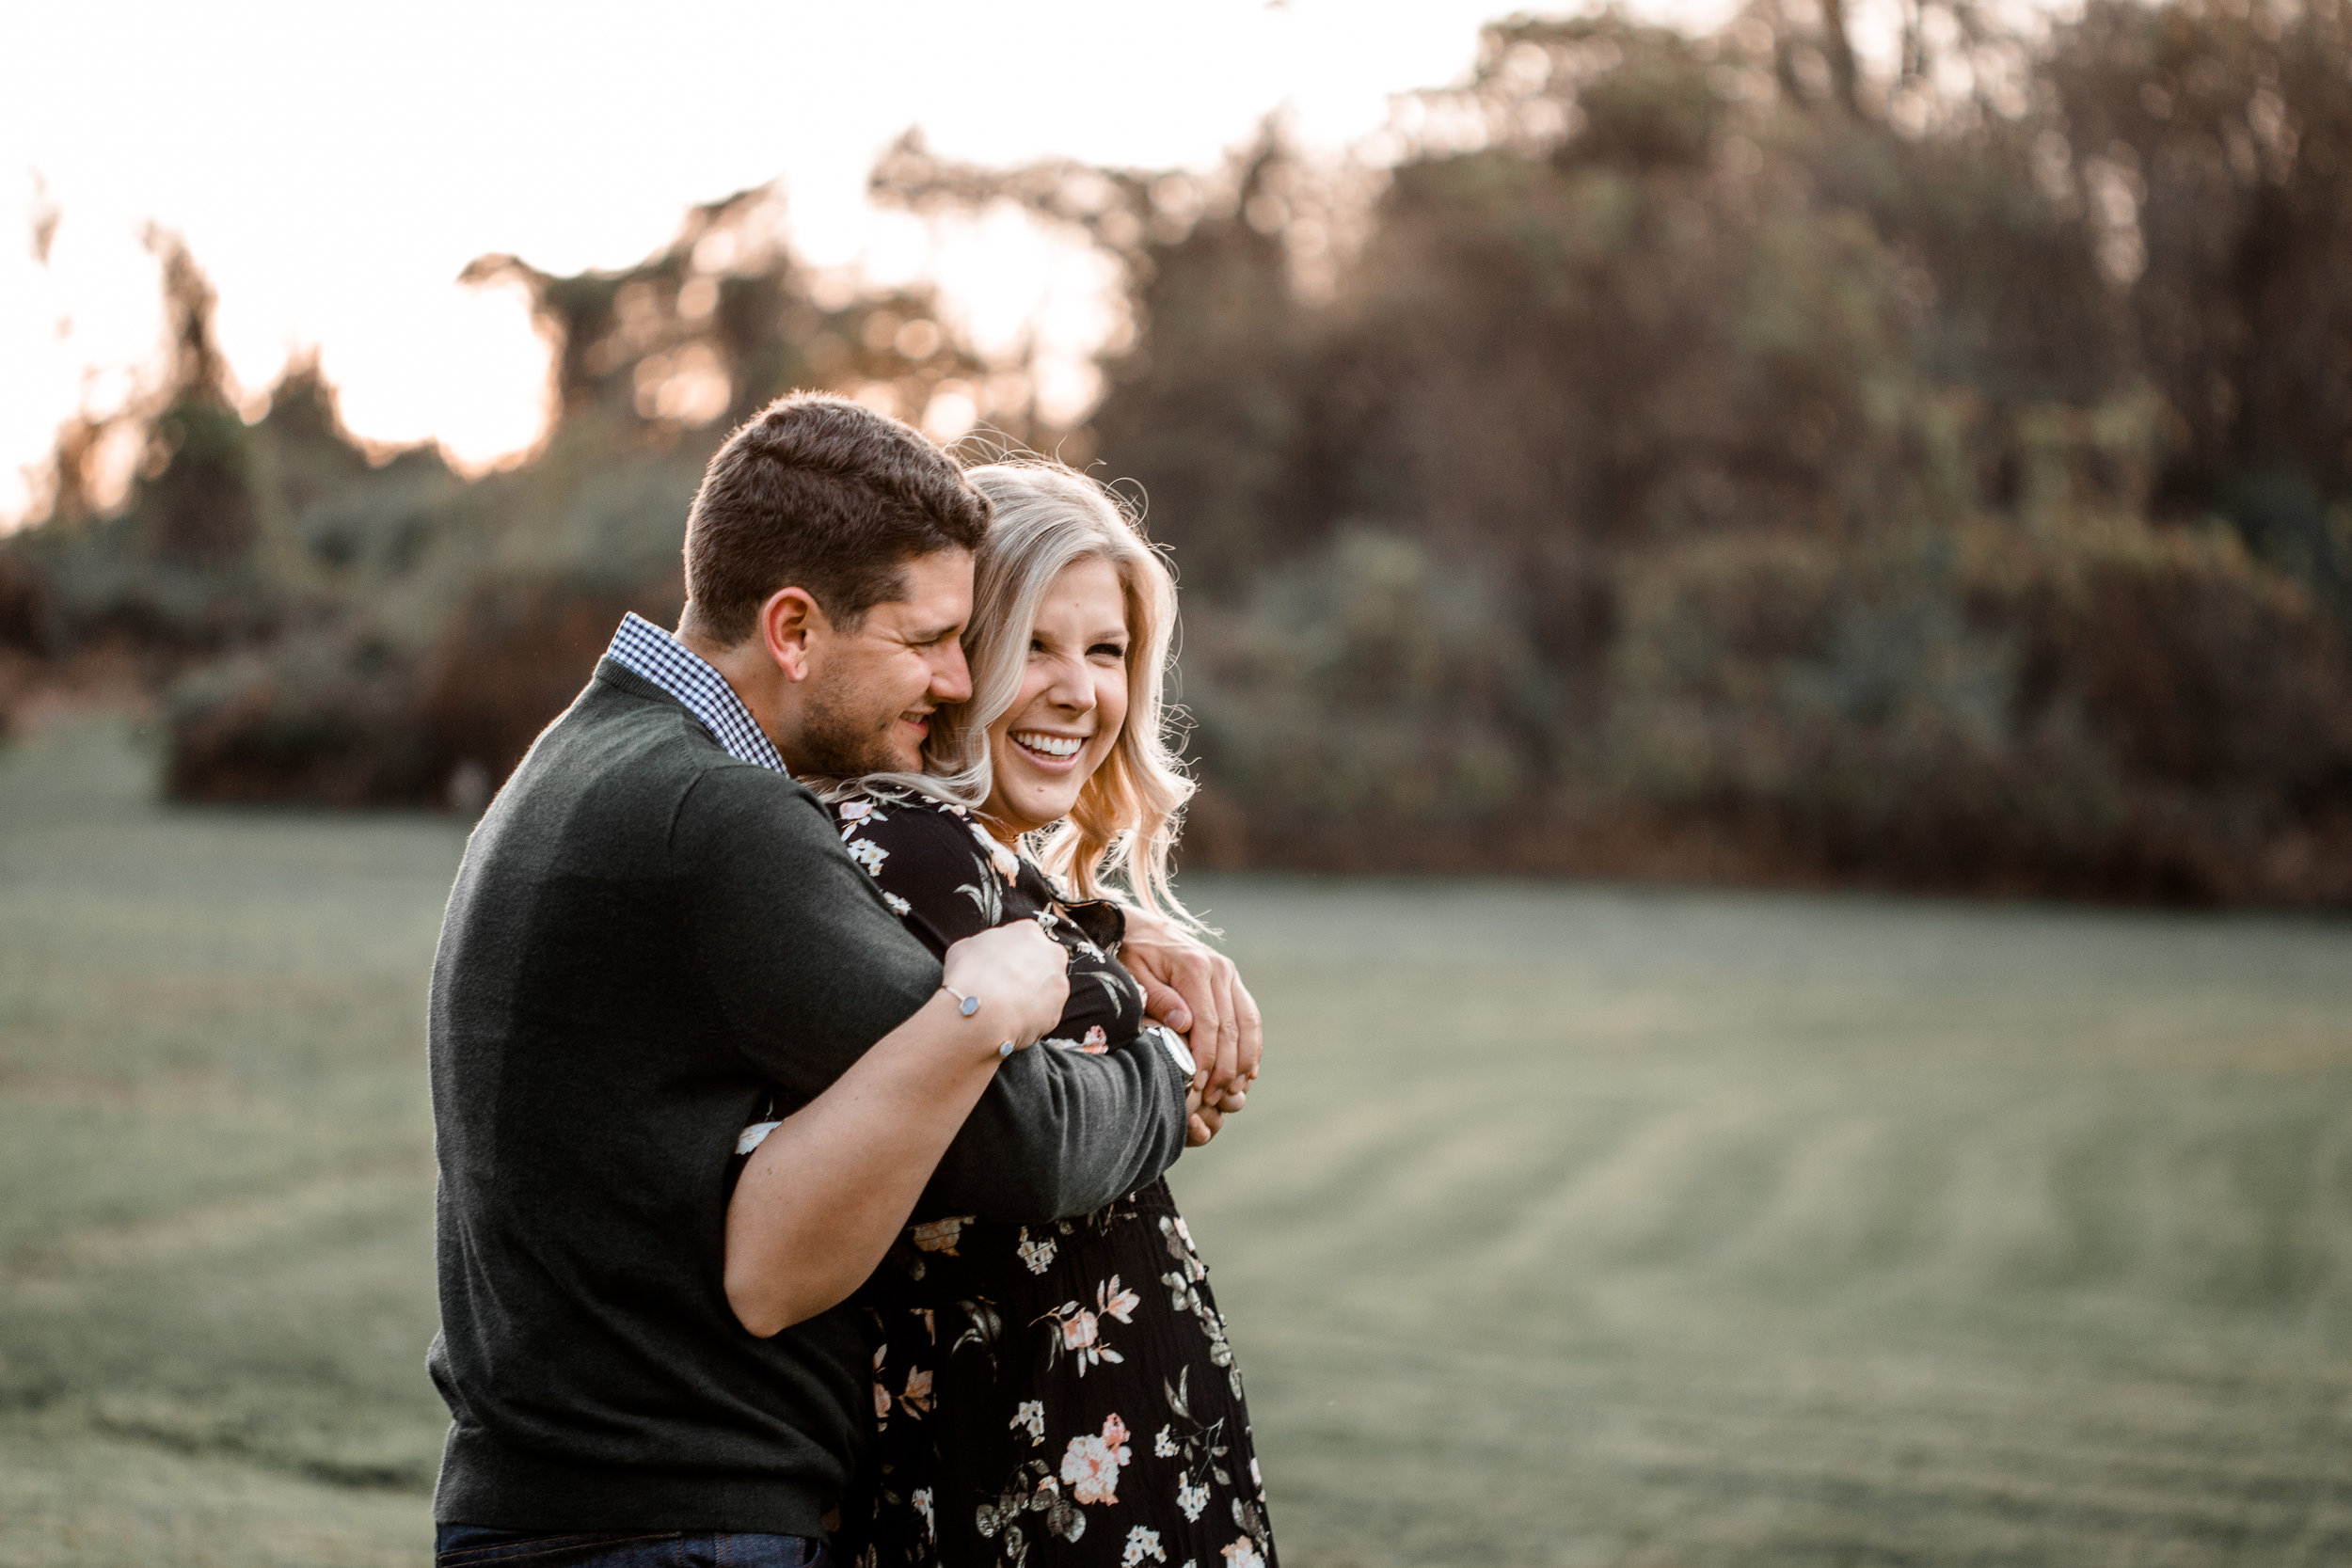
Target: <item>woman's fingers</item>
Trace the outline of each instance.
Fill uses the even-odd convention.
[[[1180,1034],[1188,1033],[1196,1021],[1174,969],[1176,960],[1192,943],[1170,939],[1164,921],[1153,922],[1143,911],[1130,911],[1128,934],[1120,951],[1120,960],[1144,988],[1147,1011],[1163,1019]]]

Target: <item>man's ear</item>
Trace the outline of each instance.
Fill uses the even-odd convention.
[[[788,681],[795,683],[806,679],[811,670],[812,642],[830,630],[829,619],[809,592],[796,586],[780,589],[763,603],[758,613],[757,627],[768,655]]]

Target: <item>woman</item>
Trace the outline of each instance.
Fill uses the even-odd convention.
[[[1260,1568],[1275,1559],[1238,1372],[1200,1261],[1162,1180],[1093,1213],[1031,1228],[921,1213],[856,1300],[873,1331],[877,1427],[835,1543],[852,1565],[976,1563]],[[1069,1003],[1044,1047],[1101,1053],[1150,1027],[1138,989],[1114,958],[1123,917],[1102,895],[1115,875],[1137,904],[1189,922],[1168,884],[1167,858],[1188,785],[1163,738],[1161,683],[1174,627],[1174,588],[1165,566],[1102,486],[1055,464],[1019,463],[982,467],[968,477],[994,503],[995,520],[977,563],[974,617],[964,641],[976,689],[969,704],[935,719],[924,775],[863,780],[834,797],[845,842],[912,930],[935,951],[1007,922],[1034,918],[1069,952]]]

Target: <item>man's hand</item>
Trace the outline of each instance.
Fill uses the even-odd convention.
[[[1232,960],[1202,943],[1165,918],[1130,908],[1120,958],[1143,987],[1147,1012],[1186,1037],[1199,1069],[1194,1082],[1206,1108],[1221,1115],[1241,1109],[1240,1099],[1259,1071],[1263,1050],[1261,1015]],[[1200,1143],[1214,1135],[1216,1127],[1209,1125]]]

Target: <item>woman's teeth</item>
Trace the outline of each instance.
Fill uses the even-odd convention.
[[[1047,756],[1064,758],[1074,755],[1084,746],[1083,738],[1054,736],[1037,732],[1013,732],[1011,737],[1015,743]]]

